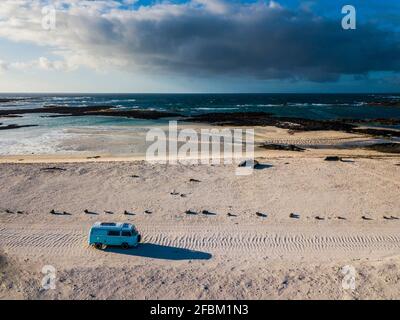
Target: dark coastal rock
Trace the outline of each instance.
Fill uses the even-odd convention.
[[[363,128],[359,128],[348,131],[349,132],[359,134],[363,134],[370,135],[376,137],[400,137],[400,131],[398,131],[387,129],[364,128]]]
[[[3,126],[1,122],[0,125],[0,130],[7,130],[23,128],[32,127],[36,127],[39,125],[22,125],[12,124]]]
[[[267,144],[265,143],[260,146],[260,147],[264,149],[273,150],[278,150],[291,151],[302,152],[306,150],[306,149],[294,145],[288,144]]]
[[[205,123],[217,125],[242,126],[270,125],[274,125],[275,121],[271,114],[263,112],[237,112],[233,113],[208,113],[196,115],[187,118],[183,121]]]
[[[376,118],[372,119],[346,119],[340,120],[348,123],[359,124],[368,124],[372,123],[384,125],[400,125],[400,119],[398,118]]]
[[[365,149],[372,150],[385,153],[400,153],[400,143],[377,143],[379,144],[374,144],[366,146]]]
[[[285,118],[275,118],[280,120],[276,125],[277,127],[290,130],[297,131],[343,131],[348,132],[354,129],[355,125],[340,121],[336,121],[328,120],[330,121],[308,119],[298,118]]]
[[[16,102],[28,100],[31,98],[0,98],[0,103],[5,103]]]
[[[195,115],[185,119],[182,121],[195,122],[200,122],[223,126],[225,125],[234,126],[275,126],[281,128],[299,131],[333,130],[340,131],[351,130],[355,125],[345,123],[340,121],[325,121],[299,118],[281,117],[277,117],[269,113],[263,112],[237,112],[235,113],[211,113]]]
[[[367,105],[372,106],[377,106],[394,107],[400,107],[400,101],[398,100],[389,100],[385,101],[374,101],[367,103]]]
[[[9,114],[10,115],[6,115],[0,116],[3,118],[22,118],[22,116],[21,115]]]
[[[51,105],[49,106],[45,106],[41,108],[29,109],[0,110],[0,116],[6,116],[11,114],[16,115],[24,114],[43,113],[52,114],[45,117],[81,116],[105,116],[120,117],[144,119],[154,120],[169,117],[181,117],[181,115],[176,113],[151,110],[132,110],[118,109],[113,106],[104,105],[102,106],[95,106],[75,107]]]
[[[211,124],[221,126],[246,126],[250,127],[255,126],[273,126],[284,129],[287,129],[293,132],[300,131],[338,131],[357,134],[363,134],[378,137],[400,137],[400,131],[387,129],[371,128],[358,128],[356,124],[372,123],[371,119],[365,120],[353,120],[349,119],[333,120],[320,120],[299,118],[283,117],[278,117],[269,113],[261,112],[239,112],[235,113],[209,113],[196,115],[182,119],[182,121],[194,122]],[[378,123],[390,125],[396,125],[400,123],[400,119],[375,119]]]

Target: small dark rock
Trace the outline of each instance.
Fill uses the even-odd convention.
[[[269,144],[265,143],[259,147],[270,150],[278,150],[289,151],[302,152],[306,150],[306,149],[290,144]]]
[[[66,169],[57,167],[49,167],[45,168],[41,168],[40,171],[66,171]]]
[[[328,161],[340,161],[342,160],[341,157],[335,156],[328,156],[323,160]]]
[[[204,215],[216,215],[216,213],[211,212],[207,210],[203,210],[202,213]]]
[[[369,221],[374,219],[364,216],[362,216],[363,221],[364,220],[365,220]]]
[[[186,209],[185,214],[190,215],[197,215],[197,212],[189,210],[187,210]]]
[[[256,212],[256,214],[259,218],[260,217],[266,218],[267,216],[268,215],[260,212]]]

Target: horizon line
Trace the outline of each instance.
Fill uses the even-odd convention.
[[[346,94],[367,94],[371,95],[378,94],[400,94],[400,91],[386,92],[345,92],[55,92],[28,92],[16,91],[14,92],[0,92],[0,95],[32,94],[33,95],[83,95],[81,94],[90,95],[153,95],[173,95],[171,94],[180,95],[241,95],[247,94],[252,95],[267,95],[284,94],[293,95],[297,94],[299,95],[303,95],[310,94],[308,95],[317,94],[325,95]]]

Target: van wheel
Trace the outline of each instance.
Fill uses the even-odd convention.
[[[128,243],[122,243],[122,245],[121,245],[123,249],[128,249],[129,247]]]
[[[99,250],[102,250],[103,248],[103,244],[99,243],[95,243],[95,248]]]

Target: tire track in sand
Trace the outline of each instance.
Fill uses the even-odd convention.
[[[178,248],[182,248],[236,257],[244,255],[248,256],[273,255],[291,255],[295,253],[305,254],[309,253],[323,256],[332,253],[355,254],[359,252],[376,252],[382,255],[391,252],[400,250],[400,235],[393,233],[387,233],[383,235],[374,233],[318,235],[305,233],[274,232],[244,231],[226,229],[211,231],[201,231],[197,229],[173,230],[168,231],[142,228],[143,242]],[[96,251],[88,250],[86,233],[80,230],[62,228],[49,231],[46,227],[31,229],[12,226],[0,229],[0,247],[18,255],[62,255],[66,257],[96,254]]]

